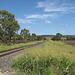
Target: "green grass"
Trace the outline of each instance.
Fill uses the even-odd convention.
[[[44,42],[42,41],[37,41],[33,42],[26,43],[14,44],[9,44],[11,45],[5,44],[0,44],[0,52],[8,50],[17,48],[27,46],[39,43]]]
[[[68,45],[62,42],[52,41],[50,41],[46,43],[44,47],[44,48],[39,47],[35,49],[36,48],[28,50],[27,51],[24,56],[22,56],[15,61],[13,65],[13,68],[18,70],[16,75],[75,75],[75,47],[70,45]]]

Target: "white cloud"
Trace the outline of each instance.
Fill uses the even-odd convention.
[[[37,8],[44,8],[44,11],[47,12],[62,12],[60,13],[66,12],[64,13],[69,12],[75,12],[75,4],[67,3],[66,3],[61,0],[61,3],[60,0],[56,0],[55,2],[55,0],[51,1],[52,0],[47,0],[45,1],[41,1],[37,3]]]
[[[74,29],[75,27],[74,26],[70,26],[67,24],[62,24],[59,26],[63,28]]]
[[[28,26],[29,27],[25,27],[29,29],[32,27]]]
[[[73,26],[71,26],[70,29],[74,29],[75,27]]]
[[[24,24],[28,23],[31,24],[32,22],[31,21],[27,21],[24,19],[15,19],[19,22],[17,23],[23,23]]]
[[[46,21],[46,23],[53,23],[50,21]]]
[[[34,18],[41,19],[50,18],[54,18],[58,15],[55,13],[51,14],[40,14],[42,15],[38,14],[35,14],[27,16],[25,17],[28,18]]]

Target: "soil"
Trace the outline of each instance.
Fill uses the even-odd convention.
[[[75,46],[75,41],[64,41],[64,43],[74,46]]]

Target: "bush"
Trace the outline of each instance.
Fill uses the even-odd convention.
[[[75,60],[74,62],[75,55],[74,57],[75,50],[74,52],[75,48],[75,47],[69,46],[61,42],[55,41],[49,41],[51,42],[47,42],[43,48],[39,47],[35,49],[35,47],[33,50],[33,48],[29,50],[26,52],[25,51],[25,55],[16,60],[13,65],[14,68],[19,70],[22,74],[23,75],[75,75]],[[68,53],[70,52],[68,51],[73,52],[72,54]]]
[[[17,67],[22,73],[26,73],[31,75],[31,74],[35,75],[33,74],[40,75],[52,75],[52,73],[55,75],[60,75],[58,74],[63,75],[74,75],[75,73],[73,71],[74,67],[75,69],[75,64],[69,62],[67,59],[63,58],[59,61],[58,59],[49,57],[44,57],[43,55],[43,58],[36,57],[32,56],[33,57],[29,56],[28,57],[26,56],[25,56],[21,58],[15,62],[13,66],[16,70]]]

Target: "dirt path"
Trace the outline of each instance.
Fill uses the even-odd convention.
[[[75,46],[75,41],[62,41],[65,43],[70,45]]]
[[[16,58],[17,58],[24,54],[27,49],[20,51],[6,56],[0,58],[0,75],[14,75],[12,74],[16,72],[11,68],[11,66]],[[42,44],[39,44],[33,47],[30,48],[35,48],[39,46],[44,47],[44,46],[43,42]]]

